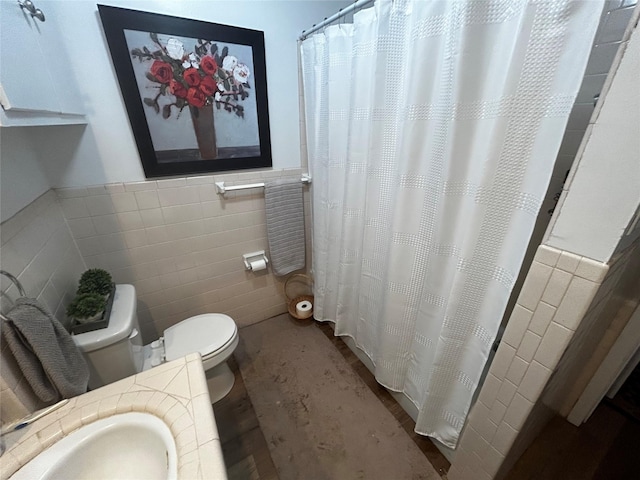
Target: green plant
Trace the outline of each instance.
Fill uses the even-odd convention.
[[[85,293],[77,296],[67,307],[67,314],[69,317],[82,319],[92,317],[105,310],[106,305],[106,300],[102,295],[95,293]]]
[[[107,295],[111,292],[112,286],[112,277],[108,272],[102,269],[94,268],[96,269],[89,269],[83,273],[80,279],[77,293],[78,295],[88,293],[96,293],[102,295]]]

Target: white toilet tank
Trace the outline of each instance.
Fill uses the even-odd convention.
[[[117,285],[114,298],[109,324],[107,328],[71,336],[76,344],[84,354],[90,369],[89,388],[95,389],[134,374],[139,373],[142,369],[143,359],[142,342],[136,310],[137,304],[135,287],[131,285]]]

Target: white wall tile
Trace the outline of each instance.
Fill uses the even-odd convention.
[[[190,205],[183,205],[167,207],[163,207],[162,210],[165,221],[166,224],[188,222],[186,221],[198,220],[202,218],[202,213],[200,204],[192,204]]]
[[[119,232],[121,229],[120,224],[116,215],[117,214],[109,214],[107,215],[101,215],[92,217],[92,221],[94,225],[96,233],[99,235],[104,235]]]
[[[492,374],[488,374],[483,384],[482,385],[478,400],[490,408],[494,403],[501,385],[501,381]],[[497,423],[495,419],[493,423]]]
[[[511,402],[517,390],[517,386],[505,379],[502,383],[496,399],[498,401],[508,406]]]
[[[80,238],[76,239],[76,242],[80,251],[83,256],[97,255],[98,254],[104,253],[101,242],[99,237],[89,237],[87,238]]]
[[[495,424],[499,425],[502,420],[508,407],[501,402],[495,401],[492,407],[490,412],[489,419]]]
[[[115,213],[115,210],[111,196],[104,194],[106,195],[93,195],[85,197],[85,202],[89,211],[92,216],[105,215]]]
[[[135,194],[132,192],[127,192],[123,193],[119,193],[111,194],[111,198],[114,208],[114,212],[128,212],[138,210],[138,206],[136,200]]]
[[[120,193],[124,193],[125,191],[124,184],[122,183],[110,183],[112,184],[107,184],[104,186],[107,191],[109,194]]]
[[[486,452],[481,465],[483,470],[492,478],[496,475],[500,466],[504,460],[504,455],[499,452],[493,447],[489,447]]]
[[[528,309],[534,311],[542,295],[553,269],[550,267],[541,263],[534,261],[531,266],[522,288],[518,299],[518,303]]]
[[[75,238],[84,238],[93,236],[97,235],[94,225],[91,218],[82,218],[78,219],[72,219],[67,222],[72,233]]]
[[[536,261],[552,267],[555,266],[561,252],[555,248],[545,245],[541,245],[537,248],[534,260]]]
[[[494,437],[492,441],[492,446],[499,452],[503,455],[506,455],[514,442],[518,432],[506,423],[502,423],[498,428]]]
[[[502,341],[499,346],[490,368],[490,374],[494,375],[497,378],[504,378],[514,358],[516,350],[512,347]]]
[[[543,335],[548,326],[555,314],[556,308],[542,301],[538,305],[533,315],[532,319],[528,328],[534,333],[539,335]]]
[[[577,268],[579,264],[581,257],[575,254],[569,252],[563,251],[560,256],[555,267],[570,273],[573,274]]]
[[[602,282],[608,270],[608,266],[600,262],[584,257],[583,257],[580,262],[574,274],[585,279],[598,283]]]
[[[152,190],[135,191],[135,196],[137,203],[139,210],[151,209],[155,209],[160,207],[160,203],[157,190]]]
[[[572,331],[554,322],[552,322],[544,336],[534,357],[535,360],[545,366],[552,369],[556,367],[573,334]]]
[[[162,179],[156,181],[158,189],[168,188],[172,188],[186,186],[186,178],[176,178],[174,179]]]
[[[533,313],[520,305],[516,304],[513,310],[510,318],[507,324],[502,340],[516,349],[518,348],[523,337],[531,320]]]
[[[557,310],[554,321],[574,331],[586,312],[598,288],[598,284],[579,277],[573,277],[573,278],[561,303]]]
[[[520,385],[519,386],[517,392],[532,402],[537,401],[552,372],[549,369],[535,361],[533,361],[529,366]]]
[[[520,429],[526,420],[533,407],[533,403],[520,394],[516,393],[508,408],[503,421],[510,425],[510,426],[516,430]]]
[[[131,230],[123,232],[122,234],[124,237],[127,248],[134,248],[142,246],[149,244],[148,243],[147,237],[145,229],[140,229],[136,230]]]
[[[164,225],[164,219],[161,208],[153,208],[146,210],[140,210],[139,212],[143,223],[145,227],[154,227]]]
[[[124,184],[125,191],[131,191],[131,192],[147,190],[157,190],[157,183],[154,181],[144,181],[142,182],[130,182]]]
[[[87,217],[89,216],[89,211],[85,203],[84,198],[62,198],[60,202],[64,214],[67,219],[71,219]]]
[[[564,270],[554,269],[552,273],[549,281],[542,296],[542,301],[557,307],[560,303],[568,287],[572,277],[572,275]]]
[[[522,339],[522,341],[517,351],[516,355],[522,359],[527,362],[531,362],[537,349],[539,345],[541,340],[540,336],[530,331],[527,331]]]
[[[528,363],[519,357],[515,356],[508,370],[506,375],[506,379],[510,381],[515,385],[519,385],[528,367]]]
[[[83,197],[87,196],[87,189],[84,187],[73,187],[69,188],[64,188],[56,189],[55,192],[60,199],[65,198]]]
[[[184,186],[186,187],[174,188],[158,189],[158,198],[162,207],[199,203],[200,201],[199,191],[197,186]]]
[[[121,227],[124,231],[144,228],[144,224],[141,216],[138,210],[134,210],[136,211],[117,213],[117,219]]]

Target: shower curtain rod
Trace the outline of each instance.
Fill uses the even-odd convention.
[[[309,29],[302,32],[298,39],[301,41],[308,37],[311,34],[323,28],[332,23],[336,20],[350,13],[359,8],[361,8],[369,4],[374,2],[374,0],[357,0],[352,4],[345,8],[341,9],[335,14],[327,18],[327,16],[321,23],[314,25]]]

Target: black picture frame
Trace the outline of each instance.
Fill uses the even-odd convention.
[[[195,174],[243,169],[272,167],[267,91],[264,33],[260,31],[98,4],[99,13],[122,94],[145,174],[146,178]],[[147,34],[150,44],[132,48],[131,37],[140,38]],[[193,40],[193,44],[183,41],[185,57],[180,57],[178,39]],[[243,52],[247,63],[240,63],[231,50]],[[193,67],[202,76],[198,79],[185,73]],[[198,63],[205,55],[215,59],[203,65]],[[143,85],[141,67],[150,69],[144,74],[149,83]],[[213,80],[204,81],[206,65]],[[219,129],[228,131],[225,137],[220,137]],[[206,123],[211,116],[211,132]],[[152,74],[150,68],[160,62]],[[168,131],[170,135],[162,135],[160,131]],[[189,66],[190,58],[196,61]],[[179,123],[181,128],[171,128]],[[250,144],[257,140],[258,146]],[[193,137],[197,143],[193,146]]]

